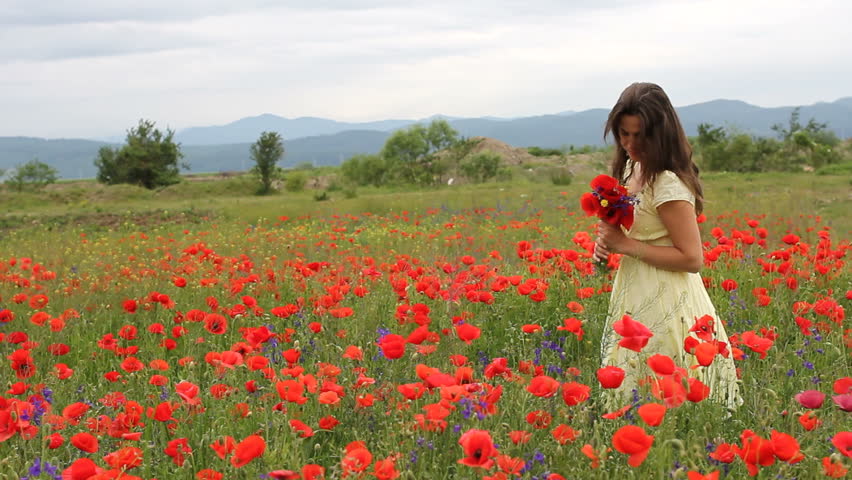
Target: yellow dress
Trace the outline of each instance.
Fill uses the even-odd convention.
[[[618,389],[604,391],[606,406],[612,410],[632,402],[639,380],[654,374],[645,362],[653,354],[663,354],[672,358],[676,366],[686,368],[689,376],[697,378],[711,389],[709,398],[733,409],[742,403],[732,356],[716,355],[710,366],[690,368],[698,363],[695,356],[685,351],[684,342],[697,318],[708,315],[714,318],[715,339],[730,345],[725,329],[717,315],[699,274],[663,270],[631,257],[624,256],[614,279],[607,319],[602,340],[602,366],[616,366],[625,370],[625,380]],[[646,186],[636,195],[639,201],[635,208],[633,227],[625,233],[631,238],[656,246],[673,246],[670,237],[656,210],[658,206],[668,201],[685,200],[694,205],[694,196],[678,176],[669,170],[660,174],[653,185]],[[613,324],[627,314],[646,326],[654,333],[640,353],[618,346],[621,336],[614,331]]]

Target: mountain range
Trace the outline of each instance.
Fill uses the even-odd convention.
[[[341,122],[329,119],[310,117],[290,119],[271,114],[244,118],[226,125],[187,128],[176,132],[175,138],[180,144],[191,173],[245,170],[253,165],[248,149],[265,130],[279,132],[284,140],[286,154],[280,165],[286,167],[308,162],[317,165],[337,165],[357,153],[378,153],[393,131],[417,123],[425,124],[436,118],[445,119],[464,137],[482,136],[494,138],[515,146],[536,146],[547,148],[604,144],[602,131],[609,109],[591,109],[577,112],[565,111],[555,114],[515,118],[499,118],[495,117],[465,118],[438,116],[417,120],[393,119],[360,123]],[[7,169],[35,158],[56,168],[62,178],[92,178],[97,173],[93,163],[99,148],[105,145],[118,146],[122,143],[80,139],[47,139],[28,137],[0,137],[0,169]],[[723,126],[758,136],[774,136],[771,126],[779,123],[786,126],[795,107],[762,108],[737,100],[716,100],[677,108],[678,113],[688,136],[696,135],[700,122]],[[852,97],[845,97],[832,102],[822,102],[800,107],[800,119],[804,124],[811,118],[824,123],[841,138],[852,138]]]

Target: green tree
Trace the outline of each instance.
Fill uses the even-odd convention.
[[[386,184],[389,180],[389,170],[388,165],[382,156],[373,154],[359,154],[348,159],[341,164],[341,173],[345,179],[359,186],[365,186],[370,185],[378,187]]]
[[[174,142],[174,131],[169,129],[164,133],[157,129],[154,122],[147,120],[140,120],[138,126],[128,130],[125,145],[117,149],[105,146],[100,149],[94,163],[98,169],[97,180],[103,183],[110,184],[126,183],[139,185],[149,189],[172,184],[179,182],[179,168],[189,169],[188,165],[179,162],[183,155],[178,144]]]
[[[698,136],[696,142],[701,155],[703,167],[709,170],[728,170],[729,164],[725,153],[725,149],[728,143],[728,137],[724,127],[716,127],[707,123],[702,123],[698,125]]]
[[[783,143],[784,154],[790,158],[789,167],[797,169],[805,165],[815,168],[819,168],[825,165],[839,162],[842,157],[837,148],[841,142],[835,133],[828,129],[828,123],[818,122],[812,118],[805,125],[800,122],[800,112],[798,106],[791,113],[787,126],[776,124],[771,126]]]
[[[5,183],[14,189],[20,192],[27,186],[35,188],[40,188],[56,182],[58,175],[57,170],[49,165],[40,161],[36,158],[23,164],[16,166]]]
[[[259,138],[250,148],[251,157],[255,161],[255,165],[251,171],[259,178],[261,185],[259,193],[264,194],[269,193],[272,188],[272,183],[278,170],[277,163],[284,155],[284,148],[281,136],[276,132],[262,132]]]
[[[491,152],[481,152],[468,158],[462,162],[461,167],[462,173],[471,181],[475,183],[482,183],[496,176],[501,163],[501,157],[495,153]]]
[[[458,142],[458,134],[449,124],[446,120],[433,120],[428,127],[417,124],[405,129],[395,131],[386,142],[381,153],[395,177],[405,183],[424,185],[434,184],[440,180],[441,175],[447,171],[449,164],[448,160],[437,155],[437,151],[449,149]]]

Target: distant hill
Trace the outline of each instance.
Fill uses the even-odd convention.
[[[361,153],[377,153],[393,130],[415,124],[416,120],[388,120],[360,123],[350,123],[312,117],[289,119],[270,114],[245,118],[224,126],[196,127],[179,131],[176,135],[192,172],[207,172],[245,170],[251,166],[249,147],[263,131],[278,131],[285,140],[284,167],[306,162],[318,165],[337,165],[351,156]],[[437,115],[418,121],[425,124],[434,118],[445,118],[464,137],[482,136],[496,139],[516,147],[536,146],[547,148],[603,144],[602,131],[609,109],[592,109],[578,112],[565,111],[557,114],[515,118],[456,118]],[[57,168],[62,178],[92,178],[96,172],[93,162],[100,147],[111,143],[76,139],[46,139],[26,137],[0,137],[0,170],[37,158]],[[735,100],[714,100],[677,109],[688,135],[696,135],[699,123],[729,126],[758,136],[774,136],[770,126],[778,123],[786,124],[794,107],[763,108]],[[805,122],[811,118],[824,122],[841,138],[852,138],[852,97],[845,97],[829,103],[822,102],[800,108],[801,120]]]

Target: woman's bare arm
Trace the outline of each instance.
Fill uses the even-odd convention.
[[[694,208],[689,202],[680,200],[663,203],[657,209],[660,218],[669,233],[673,246],[655,246],[627,237],[620,229],[604,223],[599,224],[599,237],[597,241],[595,254],[596,258],[605,258],[608,253],[620,253],[637,258],[655,267],[671,271],[698,272],[703,265],[703,256],[702,245]]]

